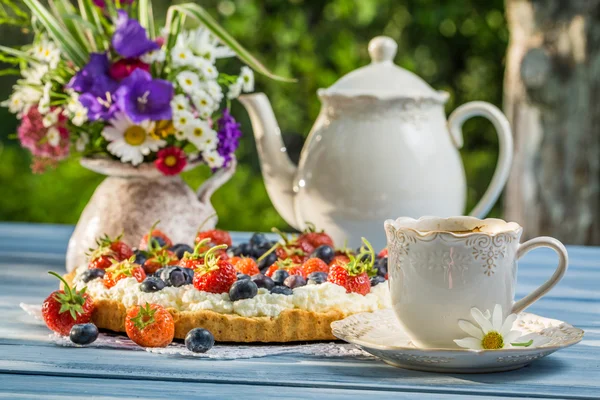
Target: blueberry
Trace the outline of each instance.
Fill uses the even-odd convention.
[[[271,294],[278,294],[287,295],[291,295],[293,294],[293,290],[286,286],[274,286],[270,291]]]
[[[371,287],[373,287],[381,283],[385,282],[385,278],[381,276],[378,275],[374,277],[370,280]]]
[[[82,281],[85,283],[98,278],[103,278],[105,274],[105,270],[101,269],[87,269],[82,275]]]
[[[175,253],[178,259],[182,259],[185,253],[186,252],[193,253],[194,249],[188,245],[186,244],[178,243],[180,244],[176,244],[169,249]]]
[[[298,275],[291,275],[284,280],[284,285],[292,289],[306,285],[306,281],[302,276]]]
[[[252,275],[251,279],[257,286],[259,288],[264,288],[268,290],[270,290],[275,284],[271,278],[265,275],[261,274],[257,274],[253,276]]]
[[[249,275],[241,273],[239,273],[237,274],[237,278],[238,282],[240,280],[248,280],[252,278]]]
[[[265,273],[268,268],[277,261],[278,258],[274,251],[266,256],[258,262],[258,267],[261,271],[261,272]]]
[[[144,264],[148,258],[148,253],[142,250],[136,250],[134,251],[135,259],[135,263],[140,265],[144,265]]]
[[[154,272],[153,276],[157,277],[162,279],[162,275],[164,271],[172,267],[163,267],[161,268],[160,268]]]
[[[186,275],[186,284],[192,284],[193,282],[194,274],[194,270],[190,268],[182,267],[180,267]]]
[[[249,244],[252,246],[254,246],[262,248],[265,246],[269,246],[270,248],[270,242],[263,233],[254,233],[250,239]]]
[[[389,258],[385,257],[384,258],[380,258],[375,264],[376,269],[379,276],[385,276],[388,272],[388,259]]]
[[[234,248],[233,253],[234,256],[246,256],[248,257],[252,255],[251,247],[249,243],[243,243],[238,246]]]
[[[92,323],[86,323],[84,324],[77,324],[72,327],[70,331],[70,339],[73,343],[81,345],[85,345],[93,343],[97,338],[99,333],[97,327]]]
[[[161,237],[156,236],[152,236],[148,242],[148,246],[149,248],[158,247],[164,247],[166,244],[165,240]],[[152,246],[150,245],[151,243],[152,245]]]
[[[335,251],[333,247],[327,245],[323,245],[318,247],[311,253],[310,258],[318,258],[322,260],[326,263],[328,264],[332,261],[335,256]]]
[[[307,283],[308,285],[321,284],[327,281],[328,275],[327,273],[323,272],[314,272],[310,274],[309,273]]]
[[[282,285],[284,284],[284,280],[289,276],[289,274],[286,270],[282,269],[279,269],[274,272],[271,278],[277,285]]]
[[[205,329],[201,328],[194,328],[188,332],[185,338],[185,344],[187,349],[195,353],[203,353],[207,351],[212,348],[215,342],[214,337],[211,332]]]
[[[152,276],[145,278],[145,280],[140,284],[140,289],[142,292],[149,293],[156,292],[162,290],[165,286],[165,282],[159,278]]]
[[[235,301],[243,299],[248,299],[252,298],[256,296],[258,292],[258,287],[252,280],[246,279],[235,281],[231,287],[229,291],[229,296],[232,301]]]
[[[167,276],[163,279],[166,285],[176,287],[182,286],[186,284],[189,284],[188,279],[188,273],[184,271],[184,269],[180,267],[171,267],[165,275],[165,273],[161,274]]]

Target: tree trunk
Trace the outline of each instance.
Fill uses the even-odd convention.
[[[600,244],[600,0],[506,0],[510,37],[504,85],[506,114],[513,127],[515,138],[515,158],[505,197],[505,218],[519,222],[524,226],[527,237],[548,235],[570,244]]]

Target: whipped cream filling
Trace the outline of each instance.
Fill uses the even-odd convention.
[[[135,278],[126,278],[118,281],[116,285],[109,289],[104,286],[102,279],[96,279],[86,283],[82,282],[80,275],[86,268],[79,270],[74,280],[75,286],[79,290],[87,286],[87,292],[94,298],[120,301],[127,307],[149,303],[153,303],[183,311],[209,310],[220,313],[235,314],[246,317],[277,317],[283,310],[295,308],[315,312],[327,312],[333,310],[338,310],[345,314],[352,314],[362,312],[369,312],[391,307],[388,283],[383,283],[371,288],[371,292],[365,296],[355,293],[347,293],[344,287],[328,282],[317,285],[308,285],[293,289],[293,295],[271,294],[265,289],[260,288],[255,298],[239,300],[234,302],[230,300],[228,293],[216,294],[197,290],[191,285],[186,285],[179,287],[166,287],[160,291],[149,293],[143,292],[139,289],[140,285]]]

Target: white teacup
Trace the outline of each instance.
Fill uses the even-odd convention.
[[[458,320],[471,320],[470,311],[472,307],[492,311],[497,303],[502,306],[503,319],[512,313],[519,313],[549,291],[563,277],[568,265],[567,249],[557,240],[549,237],[539,237],[519,244],[522,228],[517,223],[494,219],[481,220],[473,217],[456,217],[448,218],[424,217],[419,219],[401,218],[385,221],[385,228],[388,242],[389,260],[388,271],[392,305],[397,317],[417,346],[427,348],[457,348],[453,340],[465,337],[465,333],[458,327]],[[514,298],[517,275],[517,260],[530,250],[540,247],[550,247],[559,255],[558,267],[549,280],[524,298],[515,303]]]

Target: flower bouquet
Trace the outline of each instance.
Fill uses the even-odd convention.
[[[66,0],[49,0],[47,9],[37,0],[23,0],[32,17],[9,0],[2,0],[19,22],[30,21],[34,36],[33,43],[18,50],[0,46],[1,60],[19,66],[9,71],[21,74],[10,98],[2,104],[21,119],[17,137],[23,146],[33,152],[33,172],[41,172],[65,158],[74,150],[86,157],[102,157],[137,166],[152,163],[163,175],[177,175],[188,164],[206,163],[213,171],[229,166],[233,162],[241,133],[239,125],[230,114],[230,101],[243,92],[251,92],[254,87],[253,69],[275,79],[284,79],[273,75],[231,37],[199,6],[191,3],[171,6],[168,11],[165,28],[155,29],[151,0],[77,0],[78,8]],[[245,64],[237,74],[226,74],[216,69],[219,59],[236,56]],[[200,22],[201,26],[190,31],[183,28],[186,18]]]

